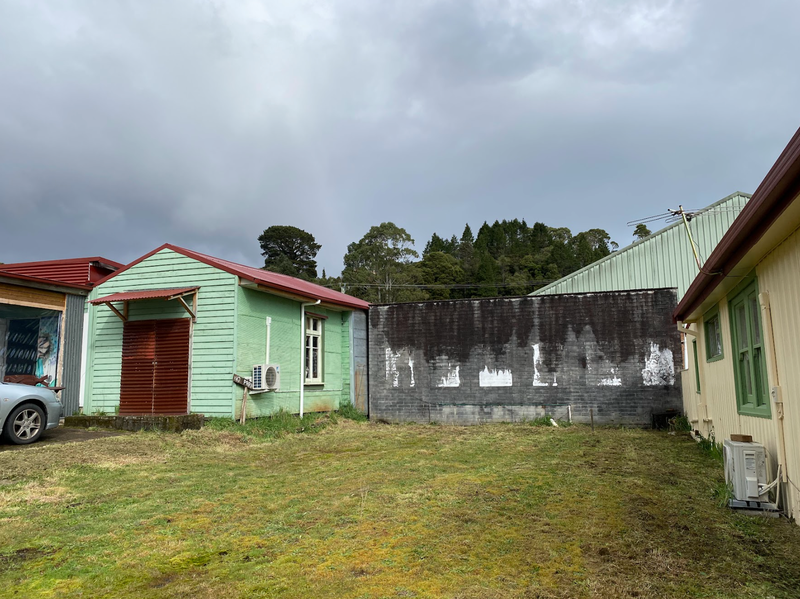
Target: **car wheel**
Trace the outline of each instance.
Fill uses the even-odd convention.
[[[10,412],[5,424],[5,436],[12,444],[27,444],[32,443],[40,437],[46,426],[46,423],[44,411],[37,405],[28,403],[20,405]]]

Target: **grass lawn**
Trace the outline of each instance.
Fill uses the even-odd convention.
[[[269,439],[253,424],[245,435],[228,424],[177,435],[148,433],[0,453],[0,593],[2,597],[224,598],[247,597],[320,598],[434,597],[464,598],[631,597],[797,597],[800,593],[800,528],[784,520],[743,517],[717,505],[722,468],[687,437],[640,430],[536,427],[524,424],[465,427],[378,424],[306,419],[304,432]]]

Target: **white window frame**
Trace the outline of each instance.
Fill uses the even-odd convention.
[[[324,353],[323,342],[324,337],[323,333],[324,319],[317,316],[306,314],[305,319],[305,337],[304,350],[305,385],[318,385],[323,384],[323,376],[324,372],[323,363],[323,357]],[[309,358],[315,348],[317,352],[316,373],[310,370]]]

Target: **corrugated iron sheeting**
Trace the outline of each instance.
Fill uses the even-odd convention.
[[[163,415],[187,414],[188,400],[190,319],[176,319],[139,321],[127,322],[124,327],[121,380],[120,415],[158,414]]]
[[[76,285],[87,285],[90,283],[89,274],[89,263],[65,264],[45,264],[33,263],[29,265],[24,264],[12,265],[1,265],[0,269],[7,272]]]
[[[611,291],[673,287],[678,289],[678,299],[682,297],[697,274],[698,270],[683,223],[679,221],[641,240],[536,291],[530,295]],[[750,195],[736,193],[710,206],[693,218],[689,226],[703,262],[708,257],[749,199]]]
[[[66,308],[64,314],[62,326],[64,326],[64,347],[60,350],[63,352],[62,375],[61,385],[66,388],[60,392],[60,397],[64,406],[64,414],[68,416],[79,411],[82,344],[82,339],[85,299],[84,296],[66,294]]]
[[[152,299],[163,299],[188,293],[200,288],[195,286],[193,287],[144,290],[117,293],[89,301],[93,305],[109,302],[130,301]]]
[[[10,273],[74,285],[88,286],[120,268],[122,264],[100,257],[88,257],[82,258],[4,264],[0,265],[0,270]]]

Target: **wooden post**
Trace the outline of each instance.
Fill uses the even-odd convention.
[[[593,433],[594,431],[594,423],[593,412],[593,408],[590,408],[591,427],[592,431]]]
[[[246,407],[248,395],[248,387],[244,386],[243,389],[243,395],[241,407],[241,412],[239,424],[244,425],[246,420]]]
[[[233,381],[234,383],[243,387],[243,393],[239,423],[242,425],[246,422],[246,408],[249,390],[253,388],[253,384],[251,380],[233,373]]]

